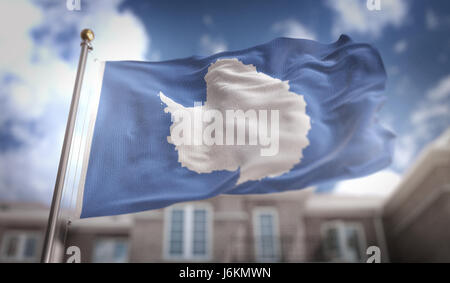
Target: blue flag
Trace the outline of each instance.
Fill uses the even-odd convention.
[[[161,62],[145,62],[127,61],[105,62],[98,109],[87,165],[79,197],[82,218],[129,213],[165,207],[177,202],[206,199],[221,194],[261,194],[300,189],[325,182],[367,175],[388,166],[391,162],[393,134],[378,124],[376,115],[384,100],[382,93],[385,87],[386,73],[379,53],[368,44],[354,43],[348,36],[342,36],[334,44],[322,44],[310,40],[279,38],[268,43],[240,51],[224,52],[208,57],[197,57]]]

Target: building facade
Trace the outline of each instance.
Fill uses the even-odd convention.
[[[379,248],[382,262],[450,262],[450,183],[450,130],[443,135],[426,148],[393,194],[389,198],[343,196],[334,194],[316,194],[313,188],[276,194],[235,196],[225,195],[202,201],[176,204],[168,208],[133,214],[86,219],[71,222],[63,236],[64,247],[76,246],[81,250],[81,262],[313,262],[366,262],[368,247]],[[48,208],[39,205],[21,204],[0,204],[0,262],[39,262],[48,214]],[[61,262],[65,260],[63,245],[58,248]]]

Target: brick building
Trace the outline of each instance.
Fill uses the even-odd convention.
[[[315,194],[312,188],[303,190],[269,195],[220,196],[202,201],[177,204],[167,208],[134,214],[78,220],[71,223],[65,235],[65,247],[74,245],[80,248],[82,262],[167,262],[178,261],[241,262],[300,262],[323,261],[365,262],[367,257],[366,250],[370,245],[380,247],[382,262],[450,262],[450,256],[450,173],[450,130],[428,146],[406,174],[394,193],[387,198],[371,197],[354,197],[331,194]],[[39,261],[48,213],[48,208],[35,204],[2,203],[0,207],[0,262],[18,262]],[[64,249],[60,246],[57,250],[61,256]]]

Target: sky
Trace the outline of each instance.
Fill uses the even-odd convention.
[[[368,10],[365,0],[319,0],[271,1],[265,0],[191,1],[80,0],[80,10],[75,9],[64,0],[38,0],[34,1],[16,0],[0,0],[0,48],[0,201],[38,201],[47,203],[51,200],[79,54],[79,32],[86,27],[92,28],[96,35],[92,57],[104,60],[137,60],[158,61],[200,55],[204,56],[227,50],[238,50],[264,43],[281,36],[312,39],[325,43],[335,42],[341,34],[348,34],[354,41],[370,43],[378,49],[383,59],[388,76],[385,94],[387,99],[379,115],[380,122],[398,134],[392,166],[365,178],[324,185],[318,188],[321,192],[388,197],[425,145],[440,135],[450,124],[450,2],[435,0],[381,0],[381,10]]]

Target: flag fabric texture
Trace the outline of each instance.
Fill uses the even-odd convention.
[[[377,115],[384,100],[383,92],[387,76],[380,55],[371,45],[353,42],[348,36],[342,35],[336,43],[323,44],[310,40],[279,38],[268,43],[243,50],[219,53],[208,57],[197,57],[159,62],[115,61],[105,62],[99,103],[86,171],[79,194],[80,218],[130,213],[160,208],[179,202],[207,199],[222,194],[261,194],[295,190],[322,183],[367,175],[388,166],[391,161],[394,134],[380,125],[377,120]],[[214,145],[211,152],[204,144],[197,153],[194,145],[184,147],[174,144],[171,125],[175,122],[172,116],[175,109],[195,109],[196,101],[198,109],[214,108],[255,109],[269,108],[279,110],[279,156],[259,156],[260,151],[253,151],[230,145]]]

